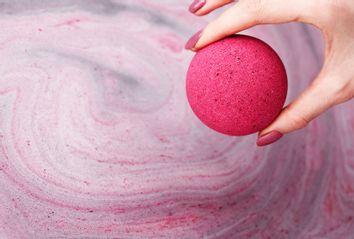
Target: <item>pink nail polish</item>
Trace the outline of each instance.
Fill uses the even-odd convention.
[[[193,49],[200,38],[202,33],[202,30],[199,31],[192,36],[187,42],[185,46],[185,49],[190,50],[192,50]]]
[[[271,144],[280,139],[283,135],[283,134],[277,131],[272,131],[264,135],[259,137],[257,140],[257,145],[259,146],[263,146]]]
[[[194,0],[194,2],[189,6],[189,10],[191,13],[195,13],[196,12],[204,6],[206,2],[205,0]]]

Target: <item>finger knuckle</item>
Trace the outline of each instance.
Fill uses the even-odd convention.
[[[298,115],[299,116],[294,116],[293,119],[294,124],[296,127],[296,129],[300,129],[306,127],[310,122],[311,121],[304,116]]]
[[[353,98],[354,96],[354,79],[349,79],[347,80],[340,80],[335,83],[337,83],[335,89],[333,93],[334,103],[338,104],[341,103],[345,102]]]
[[[323,0],[319,2],[322,6],[322,9],[327,13],[331,14],[333,17],[333,15],[337,15],[339,11],[340,12],[343,13],[343,10],[344,12],[346,8],[344,2],[345,1],[339,0]]]
[[[287,122],[291,124],[291,127],[297,130],[305,127],[309,124],[310,120],[309,118],[301,114],[294,111],[290,105],[286,110],[288,111],[288,118]]]
[[[263,9],[265,5],[264,0],[247,0],[245,3],[246,6],[245,6],[249,14],[254,15],[252,16],[257,16],[261,14]]]
[[[338,19],[343,19],[351,15],[353,10],[351,6],[353,5],[347,3],[350,1],[334,0],[322,0],[318,2],[318,8],[316,8],[321,10],[316,11],[317,19],[324,24],[335,24],[335,22],[338,22]],[[333,19],[337,19],[334,22]]]

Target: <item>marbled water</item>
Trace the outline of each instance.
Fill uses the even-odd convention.
[[[354,101],[343,104],[325,113],[304,129],[286,136],[278,142],[268,147],[258,148],[255,143],[256,135],[244,137],[228,137],[212,131],[200,123],[189,107],[185,93],[185,75],[192,53],[182,49],[188,36],[206,24],[207,19],[196,18],[186,11],[191,1],[183,0],[89,0],[63,1],[27,0],[2,0],[0,6],[0,239],[82,238],[237,238],[354,239]],[[259,37],[274,47],[282,58],[288,71],[289,83],[288,102],[301,92],[316,75],[322,65],[322,41],[318,30],[301,24],[289,24],[280,26],[264,26],[254,28],[246,33]]]

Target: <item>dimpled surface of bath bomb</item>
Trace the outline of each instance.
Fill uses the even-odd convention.
[[[227,135],[239,136],[251,134],[266,128],[279,114],[285,101],[287,92],[287,78],[285,68],[280,58],[274,50],[264,42],[256,38],[242,35],[235,35],[221,40],[210,45],[198,51],[192,60],[187,73],[186,89],[189,103],[193,111],[200,120],[210,128]]]

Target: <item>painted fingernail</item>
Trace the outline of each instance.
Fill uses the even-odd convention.
[[[199,31],[192,36],[187,42],[185,46],[185,49],[190,50],[192,50],[195,46],[196,44],[199,40],[201,36],[202,32],[202,30]]]
[[[272,131],[264,135],[259,137],[257,140],[257,145],[259,146],[263,146],[271,144],[280,139],[283,135],[283,134],[277,131]]]
[[[206,2],[205,0],[194,0],[194,2],[189,6],[189,10],[191,13],[195,13],[196,12],[204,6]]]

